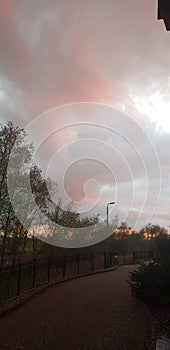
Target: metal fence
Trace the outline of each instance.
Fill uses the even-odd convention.
[[[101,253],[103,254],[93,255],[94,254],[88,255],[62,256],[55,258],[51,258],[44,260],[39,260],[35,261],[31,264],[25,265],[19,265],[14,268],[9,268],[1,269],[0,274],[0,303],[13,297],[18,296],[25,291],[38,286],[52,282],[59,282],[59,281],[80,275],[88,274],[113,267],[116,264],[113,252]],[[129,264],[136,263],[140,260],[148,260],[154,258],[154,252],[148,252],[134,251],[132,252],[122,252],[119,256],[119,264]]]

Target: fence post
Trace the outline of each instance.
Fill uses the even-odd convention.
[[[47,275],[48,273],[47,278],[49,284],[50,281],[50,271],[51,263],[50,265],[51,260],[50,262],[50,258],[49,256],[48,263],[48,270]]]
[[[21,263],[18,268],[18,272],[17,287],[17,296],[21,295],[20,294],[20,290],[21,278]]]
[[[36,261],[34,258],[33,267],[33,275],[32,286],[35,287],[35,282],[36,268]]]
[[[91,272],[95,271],[94,270],[94,265],[93,254],[91,254]]]
[[[111,250],[110,252],[110,267],[114,266],[113,265],[113,256]]]
[[[64,254],[63,259],[62,272],[62,277],[64,278],[65,277],[66,263],[66,259]]]
[[[79,274],[80,270],[80,256],[78,254],[77,259],[77,274]]]
[[[104,269],[106,269],[106,253],[104,253]]]
[[[126,252],[123,253],[123,259],[125,265],[126,263]]]

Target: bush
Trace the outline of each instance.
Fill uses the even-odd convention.
[[[149,262],[151,263],[141,265],[139,268],[131,272],[130,273],[130,280],[127,282],[131,285],[132,294],[139,298],[143,299],[144,301],[153,303],[158,302],[170,301],[170,268],[169,264],[161,264],[154,262]]]

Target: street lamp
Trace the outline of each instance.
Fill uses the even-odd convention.
[[[114,201],[107,204],[107,230],[108,228],[108,217],[109,209],[109,205],[112,205],[116,203]]]

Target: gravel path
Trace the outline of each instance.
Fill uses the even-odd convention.
[[[34,296],[28,301],[14,310],[0,318],[0,350],[36,350],[40,349],[45,350],[105,350],[142,350],[147,348],[144,344],[150,331],[150,316],[147,310],[142,303],[131,297],[130,289],[127,283],[128,274],[135,266],[121,266],[117,270],[69,281],[49,288]]]

